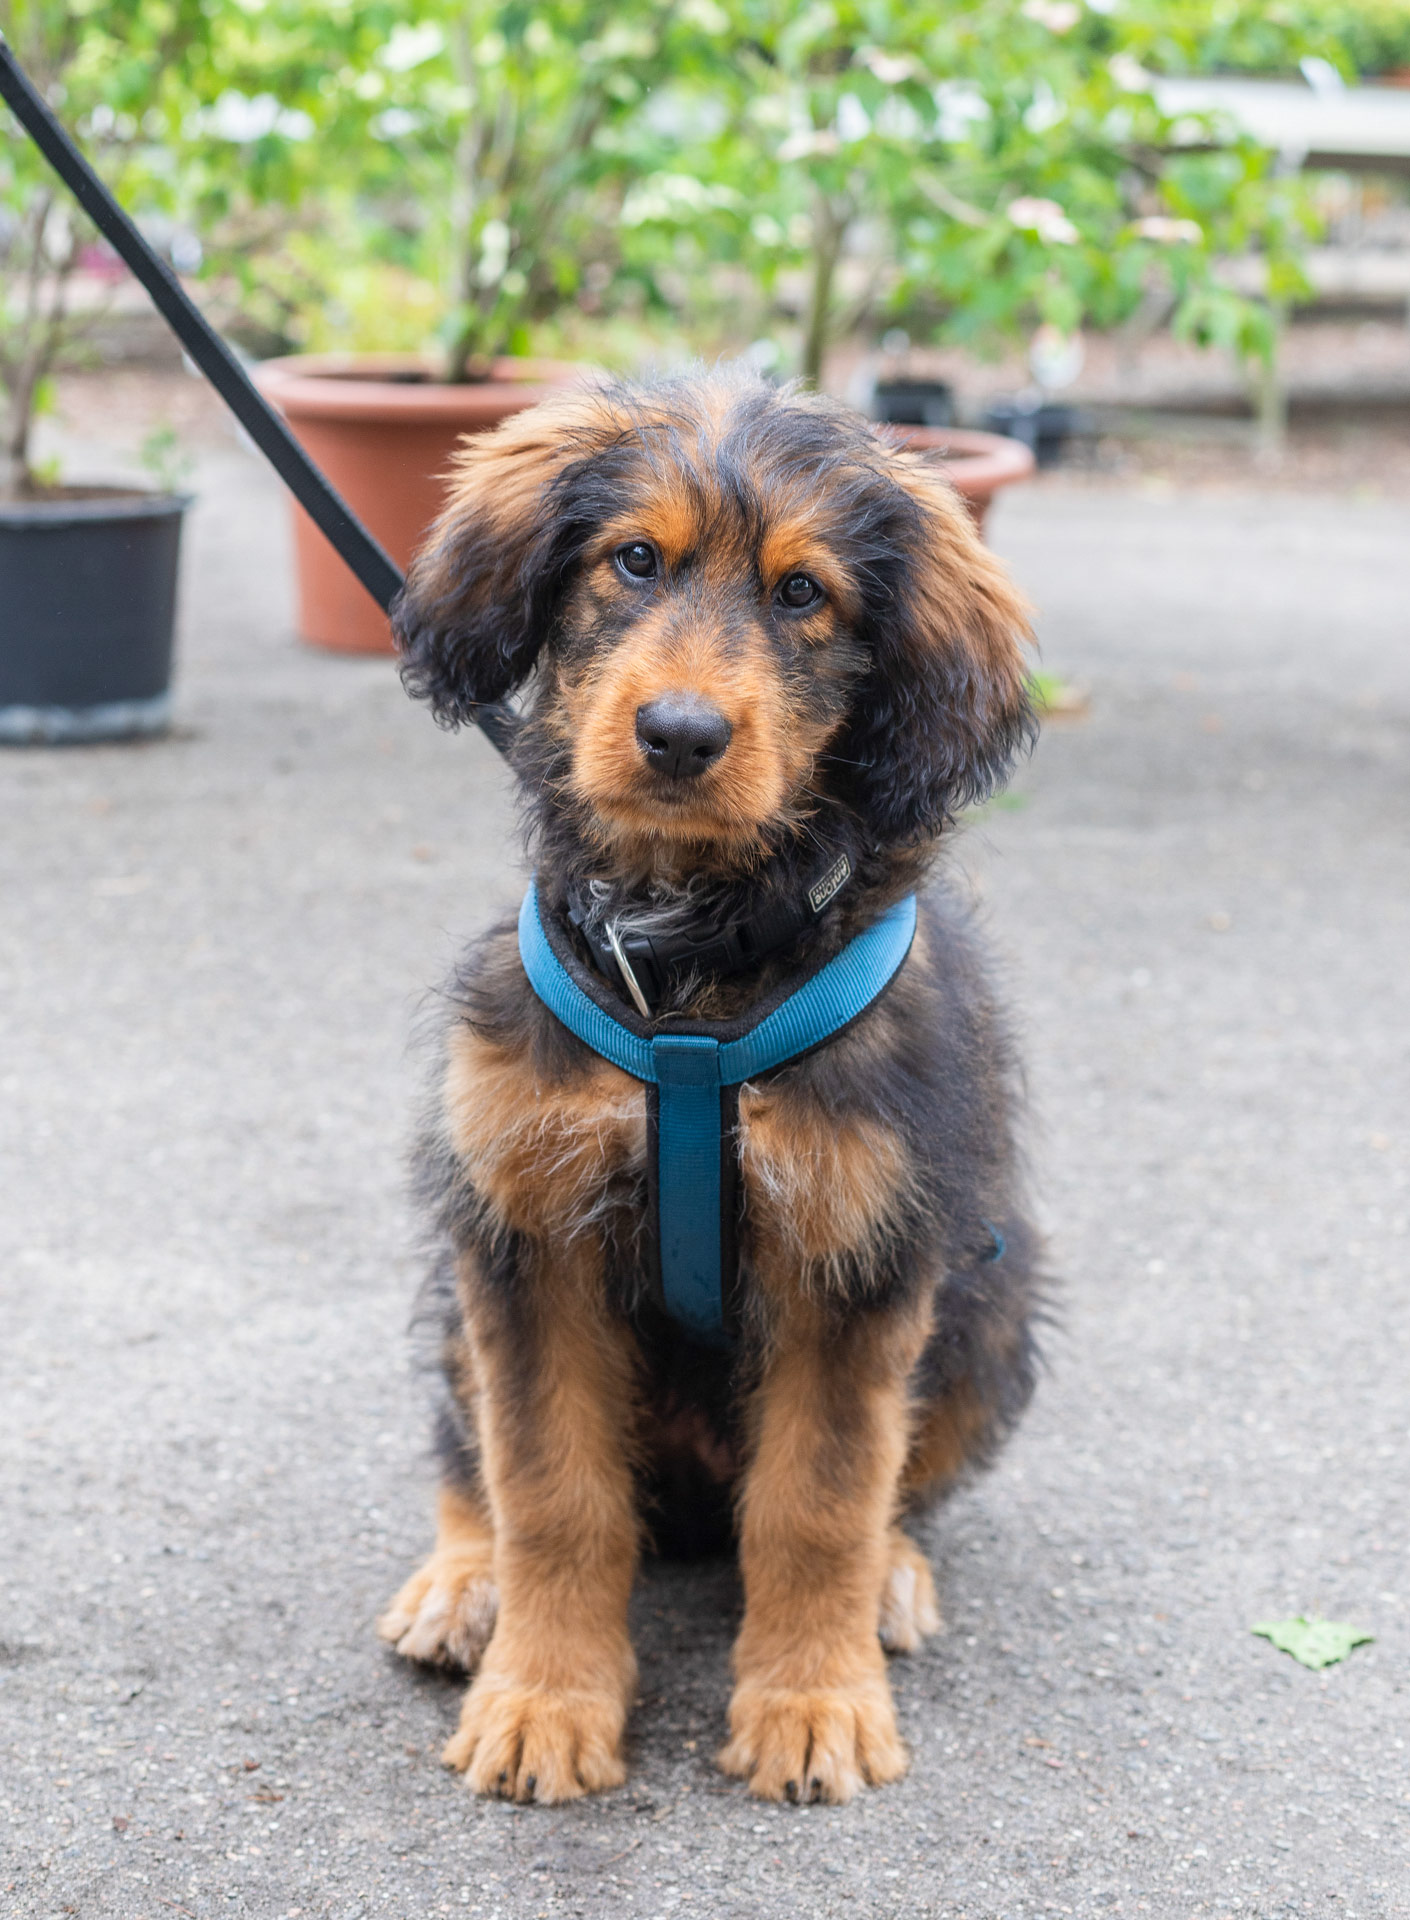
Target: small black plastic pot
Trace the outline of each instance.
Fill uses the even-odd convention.
[[[872,414],[876,420],[887,423],[943,428],[956,424],[954,387],[944,380],[898,379],[878,380],[874,388]]]
[[[1047,402],[1036,405],[1026,404],[1021,400],[1005,400],[992,403],[984,413],[983,424],[986,430],[1020,440],[1032,449],[1040,468],[1060,464],[1069,439],[1090,436],[1093,430],[1090,415],[1069,405]]]
[[[154,735],[167,727],[180,536],[189,496],[98,490],[74,496],[0,503],[0,744],[76,742]]]

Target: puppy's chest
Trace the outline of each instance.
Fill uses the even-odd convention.
[[[532,1060],[460,1028],[452,1037],[443,1092],[449,1137],[479,1192],[505,1226],[532,1235],[578,1232],[616,1205],[644,1204],[647,1146],[647,1093],[642,1084],[601,1058],[558,1080],[536,1074]],[[876,1236],[908,1182],[908,1164],[903,1144],[876,1120],[830,1116],[803,1088],[767,1082],[740,1089],[738,1153],[744,1187],[746,1228],[757,1246],[816,1260],[859,1250]]]

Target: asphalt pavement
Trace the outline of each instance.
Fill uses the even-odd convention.
[[[253,455],[214,442],[204,451],[185,567],[176,731],[147,746],[5,751],[0,763],[0,1812],[0,1914],[129,1920],[186,1916],[641,1917],[923,1916],[927,1920],[1410,1915],[1410,1294],[1410,988],[1410,514],[1402,501],[1122,491],[1058,480],[1013,492],[992,532],[1040,609],[1046,666],[1088,696],[1086,713],[1054,721],[1008,797],[970,823],[957,847],[1003,961],[1031,1065],[1033,1172],[1065,1291],[1038,1400],[1000,1464],[925,1527],[948,1630],[891,1671],[912,1772],[843,1809],[765,1807],[715,1772],[739,1594],[729,1565],[646,1568],[633,1607],[642,1676],[625,1789],[560,1809],[478,1803],[436,1757],[457,1716],[458,1685],[408,1668],[376,1642],[372,1620],[429,1543],[432,1470],[406,1327],[420,1262],[402,1171],[422,1069],[414,1037],[451,954],[523,884],[507,783],[482,741],[442,734],[403,697],[389,662],[322,657],[294,643],[283,500]],[[1253,1623],[1313,1611],[1375,1635],[1340,1665],[1309,1672],[1250,1632]]]

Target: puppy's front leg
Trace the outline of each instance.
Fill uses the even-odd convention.
[[[460,1286],[473,1345],[482,1469],[492,1515],[499,1608],[494,1631],[443,1758],[466,1773],[475,1790],[523,1801],[555,1802],[622,1783],[621,1741],[637,1675],[626,1620],[637,1542],[630,1463],[633,1376],[630,1336],[606,1314],[598,1255],[581,1242],[558,1248],[519,1239],[493,1276],[464,1263]]]
[[[718,1760],[723,1769],[746,1778],[753,1792],[769,1799],[847,1801],[864,1780],[875,1785],[901,1776],[909,1762],[897,1730],[877,1625],[889,1564],[889,1536],[908,1436],[908,1381],[924,1340],[925,1310],[878,1311],[845,1325],[797,1292],[781,1306],[774,1346],[753,1406],[754,1444],[742,1500],[740,1551],[747,1607],[734,1652],[736,1687],[730,1707],[731,1738]]]

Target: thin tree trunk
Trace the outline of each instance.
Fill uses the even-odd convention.
[[[7,401],[3,437],[0,441],[0,494],[20,495],[34,482],[30,464],[30,448],[38,390],[55,365],[65,341],[73,336],[67,305],[69,284],[78,260],[79,236],[71,231],[70,242],[64,258],[51,266],[46,287],[43,275],[42,248],[47,212],[36,233],[35,268],[28,310],[25,317],[22,351],[6,364]]]
[[[456,333],[448,348],[446,378],[454,384],[467,378],[468,364],[475,345],[474,328],[466,316],[475,299],[474,218],[480,195],[480,166],[485,134],[479,118],[483,104],[468,22],[463,12],[452,29],[457,76],[470,96],[457,143],[454,179],[455,202],[452,217],[452,298],[461,316]]]
[[[847,222],[847,208],[819,190],[815,196],[814,223],[813,275],[802,357],[801,372],[805,383],[814,388],[820,387],[824,356],[831,333],[832,299],[835,275]]]
[[[5,414],[3,442],[0,446],[0,497],[15,497],[23,493],[30,479],[29,448],[33,417],[33,404],[38,375],[32,361],[19,368],[9,384]]]
[[[1282,459],[1286,445],[1288,409],[1286,385],[1282,375],[1281,354],[1284,317],[1280,309],[1273,312],[1274,334],[1268,357],[1258,362],[1256,378],[1257,432],[1257,456],[1259,464],[1268,467],[1276,467]]]
[[[18,327],[19,337],[18,350],[6,359],[6,401],[3,441],[0,445],[0,492],[14,497],[24,491],[30,479],[29,453],[36,390],[45,368],[42,363],[42,337],[53,328],[46,328],[42,306],[45,242],[53,195],[43,193],[35,204],[25,276],[24,311]]]

